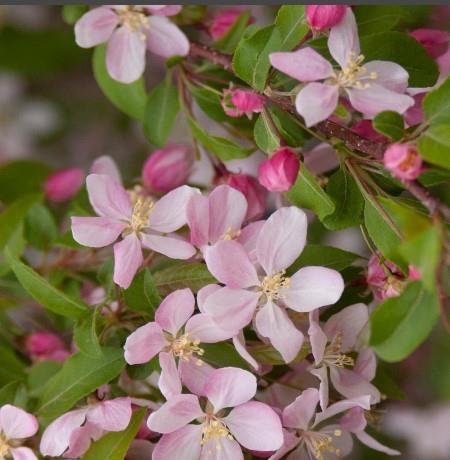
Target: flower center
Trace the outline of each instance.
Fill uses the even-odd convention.
[[[126,6],[125,8],[117,11],[117,13],[120,19],[120,23],[126,27],[132,32],[139,33],[139,37],[143,40],[145,40],[146,36],[142,29],[148,29],[148,23],[146,14],[143,12],[142,8],[134,6]]]
[[[130,195],[133,205],[132,218],[131,216],[130,227],[133,232],[138,233],[148,226],[148,222],[149,216],[154,205],[153,200],[149,197],[137,194],[136,192],[132,191]]]
[[[10,450],[10,446],[7,441],[7,439],[4,435],[4,434],[0,432],[0,459],[4,459],[7,454],[8,454]]]
[[[290,278],[285,276],[285,270],[283,270],[271,276],[266,276],[262,279],[260,287],[263,296],[265,296],[267,300],[271,301],[280,299],[282,296],[281,290],[289,287],[290,283]]]
[[[408,149],[407,152],[406,156],[402,162],[398,165],[398,168],[403,171],[408,171],[408,170],[413,168],[416,164],[417,155],[414,149]]]
[[[347,65],[344,67],[335,75],[335,83],[342,87],[352,87],[358,89],[365,89],[371,86],[369,82],[364,82],[361,80],[375,80],[378,76],[376,72],[372,72],[368,73],[367,68],[362,65],[365,58],[363,54],[357,56],[354,52],[350,52],[347,61]]]
[[[196,355],[200,357],[204,355],[204,350],[199,347],[200,341],[193,338],[187,332],[179,337],[173,339],[170,345],[170,349],[174,356],[182,360],[187,361]],[[196,364],[201,366],[204,362],[200,359],[197,359]]]
[[[211,441],[215,442],[215,446],[217,451],[221,451],[222,447],[220,442],[221,438],[225,438],[229,440],[233,440],[233,438],[224,422],[218,419],[214,416],[209,416],[206,422],[202,432],[202,436],[201,445],[204,446]]]
[[[341,453],[340,449],[335,447],[333,444],[333,436],[338,437],[342,435],[342,431],[338,429],[335,429],[332,436],[329,434],[317,432],[308,432],[308,439],[306,443],[310,451],[316,460],[324,460],[327,458],[327,454],[332,454],[339,457]]]
[[[342,368],[346,366],[354,366],[354,359],[340,352],[342,347],[342,333],[338,333],[333,340],[327,347],[325,351],[323,359],[327,364]]]
[[[232,227],[228,227],[227,231],[225,232],[221,238],[223,240],[233,240],[237,239],[240,235],[241,234],[241,230],[233,230]]]

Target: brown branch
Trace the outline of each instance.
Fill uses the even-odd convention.
[[[326,120],[315,125],[314,129],[324,136],[328,139],[335,138],[343,142],[345,146],[352,150],[356,150],[377,160],[382,161],[387,144],[375,142],[368,139],[364,138],[347,128],[329,120]],[[429,191],[417,181],[404,181],[403,183],[406,189],[422,203],[429,211],[432,216],[439,212],[446,220],[450,220],[450,208],[431,195]],[[193,58],[199,58],[206,59],[217,65],[221,66],[226,70],[233,72],[231,55],[225,54],[201,44],[191,43],[189,56]],[[266,94],[267,98],[274,104],[298,118],[300,118],[290,98]]]

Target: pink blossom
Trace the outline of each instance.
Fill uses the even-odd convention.
[[[307,221],[305,213],[294,206],[277,209],[262,226],[256,237],[254,257],[252,258],[239,242],[231,240],[222,240],[205,250],[205,258],[209,271],[225,286],[212,293],[206,300],[204,310],[212,315],[222,328],[234,331],[242,329],[254,319],[254,325],[259,335],[266,338],[280,353],[286,362],[292,361],[300,350],[303,340],[303,335],[294,325],[288,314],[287,308],[300,312],[308,312],[320,307],[335,303],[341,295],[344,287],[343,279],[337,271],[322,267],[303,267],[291,276],[286,276],[286,271],[302,252],[306,241]],[[322,289],[325,284],[328,289]]]
[[[90,170],[90,174],[100,174],[109,176],[118,183],[122,185],[122,179],[121,174],[118,167],[116,163],[110,156],[105,155],[97,158],[92,164]]]
[[[404,115],[405,122],[410,126],[413,126],[422,123],[424,120],[424,115],[422,106],[423,100],[427,93],[420,93],[412,96],[414,100],[414,105],[407,110]]]
[[[362,350],[355,361],[348,353],[356,350],[358,341],[368,321],[369,316],[367,306],[361,303],[347,307],[330,317],[325,323],[322,328],[319,322],[317,312],[310,314],[310,326],[308,331],[315,366],[309,371],[320,380],[320,404],[324,411],[328,405],[328,382],[330,378],[334,388],[345,397],[350,398],[366,395],[370,395],[371,405],[380,402],[380,394],[378,390],[370,381],[375,377],[376,367],[376,359],[373,351],[369,349]]]
[[[238,9],[232,8],[227,9],[221,9],[212,19],[208,29],[210,34],[214,40],[220,39],[223,35],[227,33],[230,28],[237,19],[242,13],[242,11]],[[248,24],[252,23],[253,21],[250,17]]]
[[[48,332],[35,332],[29,335],[28,335],[25,341],[25,349],[30,356],[41,360],[48,360],[63,361],[69,357],[70,355],[65,343],[55,334]]]
[[[98,402],[66,413],[56,419],[47,427],[42,436],[40,447],[41,455],[58,457],[62,456],[66,458],[77,458],[82,456],[89,448],[91,442],[97,440],[107,432],[123,431],[128,425],[132,416],[131,399],[127,397],[121,397],[115,399]]]
[[[348,7],[345,5],[338,4],[340,5],[306,5],[306,17],[308,23],[313,30],[320,31],[326,30],[339,24],[343,19]]]
[[[386,143],[388,140],[388,138],[382,134],[376,131],[373,127],[372,120],[365,119],[356,123],[352,126],[351,130],[357,134],[367,139],[377,142]]]
[[[353,108],[371,118],[381,111],[393,110],[403,114],[414,102],[410,96],[404,94],[408,83],[408,73],[398,64],[385,61],[372,61],[363,65],[364,57],[360,53],[360,47],[355,18],[350,8],[347,8],[345,16],[340,24],[332,28],[328,40],[328,47],[331,54],[341,67],[341,71],[335,71],[330,63],[312,48],[308,47],[291,52],[279,52],[271,53],[269,57],[272,66],[293,78],[306,83],[296,97],[296,108],[298,112],[305,120],[306,126],[312,126],[332,115],[336,108],[341,94],[347,96]]]
[[[421,28],[410,32],[410,35],[418,41],[426,50],[430,57],[437,58],[446,52],[449,46],[449,34],[445,31],[435,29]]]
[[[247,211],[245,220],[252,220],[260,218],[263,216],[267,208],[267,190],[261,186],[256,178],[248,174],[230,174],[226,179],[227,185],[241,192],[245,197],[247,201]]]
[[[70,168],[56,171],[48,176],[45,181],[44,188],[45,197],[50,201],[57,203],[59,203],[70,200],[76,194],[83,184],[85,175],[82,169],[78,168]]]
[[[174,144],[161,149],[157,150],[151,154],[144,164],[142,172],[142,178],[144,186],[151,192],[156,193],[166,193],[186,183],[191,171],[194,160],[194,158],[188,147],[180,144]]]
[[[197,390],[206,376],[211,372],[212,368],[202,361],[203,350],[200,346],[201,342],[208,343],[215,343],[229,338],[233,335],[217,327],[210,315],[202,314],[193,315],[195,307],[195,299],[189,288],[175,291],[165,298],[155,313],[155,321],[140,327],[127,338],[124,348],[126,361],[130,364],[141,364],[149,361],[158,354],[161,368],[161,374],[158,385],[164,396],[168,398],[181,393],[182,386],[181,381],[193,391]]]
[[[299,160],[297,156],[293,151],[286,147],[283,147],[275,152],[270,158],[262,162],[259,167],[258,177],[261,184],[270,191],[275,192],[286,192],[292,187],[296,180],[300,166]]]
[[[221,103],[225,113],[231,117],[239,117],[245,114],[249,118],[251,118],[253,113],[259,113],[264,109],[265,97],[249,90],[233,89],[226,89],[223,93],[223,98]]]
[[[38,430],[38,422],[36,418],[22,409],[9,404],[5,404],[0,409],[0,458],[9,458],[10,455],[13,460],[37,460],[37,457],[31,449],[27,447],[20,447],[24,439],[34,436]]]
[[[186,223],[186,206],[192,195],[199,192],[187,186],[180,187],[170,192],[156,202],[151,197],[133,192],[127,192],[122,186],[109,176],[98,174],[90,174],[86,180],[89,199],[95,211],[99,217],[72,217],[72,231],[74,239],[82,245],[97,248],[111,245],[121,234],[123,239],[119,242],[114,244],[114,282],[125,289],[129,286],[135,274],[143,262],[142,246],[172,258],[187,259],[195,255],[195,249],[187,242],[171,235]]]
[[[187,55],[189,51],[189,43],[183,32],[165,16],[177,14],[182,8],[178,5],[107,5],[94,8],[83,15],[75,25],[76,44],[84,48],[89,48],[103,43],[108,42],[106,53],[106,66],[111,77],[124,83],[131,83],[140,77],[144,71],[146,49],[157,55],[167,58],[178,55],[183,56]]]
[[[149,416],[148,425],[151,430],[164,433],[153,453],[153,460],[169,460],[178,459],[201,460],[213,454],[216,459],[219,452],[222,459],[243,459],[241,446],[251,450],[273,452],[282,445],[283,437],[280,419],[270,407],[263,403],[250,400],[255,396],[257,388],[256,378],[250,372],[236,368],[229,367],[214,370],[207,378],[201,394],[208,399],[204,411],[200,406],[198,396],[191,394],[182,394],[172,397],[158,410]],[[223,412],[224,408],[233,408],[225,417]],[[200,424],[190,424],[196,419]]]
[[[384,165],[391,173],[395,177],[402,180],[414,180],[423,172],[422,160],[414,145],[410,144],[405,144],[397,143],[395,144],[391,144],[386,150],[384,154]]]

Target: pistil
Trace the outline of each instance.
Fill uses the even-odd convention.
[[[140,39],[144,41],[147,38],[143,30],[148,28],[148,24],[147,17],[142,8],[134,6],[127,6],[123,9],[116,11],[120,19],[120,23],[124,26],[128,28],[130,32],[139,33]]]
[[[132,196],[132,202],[134,202],[130,226],[131,231],[138,233],[144,229],[148,224],[149,216],[154,205],[153,200],[149,197],[141,195],[137,195],[134,200]]]
[[[354,365],[354,359],[346,354],[341,353],[342,343],[342,334],[338,333],[328,347],[326,348],[323,359],[327,364],[342,368],[348,366],[350,367]]]
[[[263,297],[264,295],[266,299],[270,301],[275,300],[282,298],[282,289],[289,288],[290,282],[290,278],[285,276],[285,272],[284,270],[272,275],[268,275],[263,278],[261,282],[260,288]]]
[[[221,451],[222,447],[220,442],[221,438],[225,438],[229,440],[233,440],[233,438],[224,422],[220,420],[214,416],[208,416],[208,417],[202,432],[202,436],[201,445],[204,446],[211,441],[215,442],[215,446],[217,451]]]
[[[204,353],[203,349],[199,347],[200,341],[195,339],[190,336],[190,334],[186,333],[177,338],[173,339],[170,345],[170,349],[174,356],[182,360],[187,361],[195,356],[201,357]],[[196,365],[201,365],[204,363],[200,358],[196,358]]]
[[[367,68],[362,65],[365,58],[364,55],[357,55],[353,52],[351,52],[347,60],[347,65],[338,72],[334,78],[336,84],[342,87],[361,89],[365,89],[371,86],[369,82],[363,82],[363,80],[375,80],[378,76],[376,72],[372,72],[368,73]]]

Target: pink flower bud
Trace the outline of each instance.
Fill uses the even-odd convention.
[[[435,29],[421,28],[410,32],[410,35],[418,41],[426,50],[430,57],[435,58],[439,57],[447,51],[449,44],[449,36],[447,32],[440,30]]]
[[[424,115],[422,105],[423,100],[427,93],[420,93],[413,96],[414,101],[414,105],[407,110],[404,114],[405,121],[409,126],[413,126],[422,123],[424,119]]]
[[[307,5],[306,8],[306,15],[307,21],[310,26],[313,30],[319,31],[323,31],[330,28],[335,26],[340,23],[344,16],[346,11],[347,7],[346,5]]]
[[[68,354],[65,343],[55,334],[48,332],[34,332],[27,337],[25,341],[25,348],[28,354],[32,357],[44,359],[54,359],[60,361],[64,354],[64,359],[66,359]]]
[[[70,199],[76,194],[81,187],[84,181],[85,175],[82,169],[78,168],[70,168],[56,171],[48,176],[45,181],[44,188],[45,197],[50,201],[57,203],[61,203]]]
[[[376,131],[373,127],[372,120],[361,120],[351,127],[351,131],[367,139],[371,140],[375,142],[387,142],[388,138],[382,134]]]
[[[247,211],[246,220],[250,220],[257,219],[263,216],[266,210],[267,204],[267,190],[259,184],[258,180],[254,177],[246,174],[230,174],[227,179],[226,183],[230,186],[244,194],[247,200],[248,206]]]
[[[258,175],[259,181],[267,190],[275,192],[284,192],[289,190],[294,183],[297,177],[300,165],[299,161],[295,153],[288,148],[281,148],[268,159],[262,162],[259,168]]]
[[[265,98],[262,96],[252,91],[236,89],[229,89],[224,91],[224,95],[221,104],[226,114],[232,117],[239,117],[245,114],[250,119],[253,113],[259,113],[263,110],[265,102]]]
[[[395,177],[402,180],[414,180],[422,173],[422,160],[414,146],[410,144],[403,144],[397,143],[395,144],[391,144],[386,150],[384,154],[384,165],[391,173]]]
[[[229,29],[240,15],[243,12],[237,9],[230,8],[221,10],[218,14],[214,16],[209,26],[209,32],[213,39],[217,40],[223,36]],[[255,21],[251,18],[249,18],[248,25]]]
[[[368,265],[368,269],[366,281],[371,288],[373,292],[375,299],[379,300],[383,300],[387,298],[398,296],[403,289],[405,278],[397,266],[386,259],[381,265],[380,256],[376,254],[371,256]]]
[[[194,159],[192,154],[186,145],[174,144],[161,149],[157,150],[151,154],[144,164],[142,172],[142,179],[145,186],[149,191],[156,193],[166,193],[186,183],[189,176]]]

